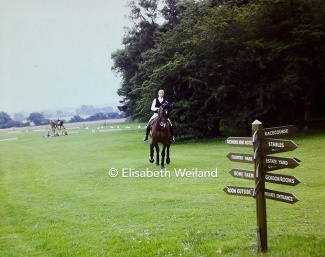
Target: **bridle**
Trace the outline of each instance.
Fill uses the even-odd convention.
[[[168,109],[161,106],[158,112],[158,123],[161,129],[161,130],[165,130],[166,126],[167,127],[168,120],[168,116],[169,112]]]

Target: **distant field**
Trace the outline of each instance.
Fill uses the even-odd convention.
[[[69,129],[70,128],[76,128],[74,127],[84,128],[94,126],[105,126],[110,124],[123,123],[124,123],[126,119],[112,119],[108,120],[102,120],[92,121],[82,122],[68,123],[64,123],[64,126]],[[22,131],[27,132],[25,131],[44,130],[49,129],[51,128],[50,124],[46,125],[35,126],[21,127],[17,127],[4,129],[0,129],[0,133],[3,132],[13,132]]]
[[[163,174],[156,165],[149,163],[149,142],[142,142],[145,124],[131,123],[116,124],[77,126],[68,130],[69,136],[44,137],[44,131],[22,130],[16,133],[0,132],[0,256],[140,256],[257,256],[256,232],[256,207],[254,198],[228,195],[222,190],[228,185],[253,187],[254,182],[232,177],[228,172],[233,168],[252,169],[252,165],[228,161],[226,155],[230,152],[249,152],[249,149],[232,147],[224,143],[226,138],[194,142],[175,142],[171,148],[171,163]],[[299,197],[299,202],[291,204],[267,200],[268,237],[269,251],[262,256],[325,256],[325,215],[324,207],[325,195],[324,156],[325,132],[308,133],[289,137],[300,146],[295,151],[283,153],[278,156],[295,157],[301,160],[301,165],[294,169],[285,169],[275,172],[295,176],[302,182],[294,187],[267,183],[269,189],[292,193]],[[206,171],[205,177],[197,177],[200,171]]]

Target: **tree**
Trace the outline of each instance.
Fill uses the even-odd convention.
[[[77,115],[91,115],[96,112],[94,107],[91,105],[81,105],[80,108],[77,109],[76,112]]]
[[[85,120],[89,121],[102,120],[108,119],[107,118],[107,114],[100,112],[101,113],[96,113],[92,115]]]
[[[10,116],[10,115],[5,112],[0,112],[0,125],[2,125],[7,123],[12,120]]]
[[[173,108],[171,114],[175,118],[175,122],[178,133],[192,135],[196,137],[207,136],[215,136],[220,134],[219,127],[220,119],[217,114],[217,104],[214,95],[214,90],[215,80],[211,81],[211,76],[212,70],[208,69],[214,66],[210,61],[214,63],[216,55],[208,51],[209,45],[200,43],[195,36],[198,31],[197,23],[206,15],[209,7],[205,5],[200,6],[191,3],[186,6],[186,11],[180,24],[173,29],[162,36],[160,47],[149,51],[144,55],[145,59],[144,67],[149,75],[150,79],[143,84],[142,94],[142,98],[138,103],[137,110],[140,114],[144,114],[150,98],[154,97],[159,87],[164,89],[169,100],[173,102]]]
[[[201,1],[182,1],[181,13],[177,13],[171,6],[163,8],[163,15],[169,15],[170,26],[165,25],[158,27],[159,35],[158,43],[137,55],[124,51],[118,67],[129,77],[122,86],[121,90],[127,95],[126,113],[138,118],[148,118],[148,109],[159,88],[163,88],[168,98],[173,104],[172,117],[181,133],[197,136],[195,137],[220,135],[220,125],[241,129],[250,129],[251,120],[259,119],[266,125],[279,125],[298,120],[307,128],[309,117],[318,113],[324,113],[325,86],[325,48],[323,44],[325,35],[325,4],[320,0],[281,0],[225,1],[225,5],[218,5],[220,1],[205,0]],[[177,1],[169,0],[167,4],[176,4]],[[132,65],[137,69],[123,69]]]
[[[78,115],[76,115],[74,116],[70,119],[71,124],[72,123],[76,122],[80,122],[84,121],[84,119]]]
[[[36,126],[40,125],[44,125],[49,124],[49,120],[45,119],[43,115],[43,113],[39,113],[35,112],[36,113],[31,113],[27,119],[29,122],[33,122]]]
[[[5,112],[0,112],[0,128],[6,128],[17,127],[21,127],[26,125],[19,121],[16,121],[12,120],[10,116]]]
[[[144,91],[158,86],[170,88],[172,83],[175,96],[174,113],[178,117],[185,128],[189,128],[198,135],[210,133],[201,129],[198,123],[209,124],[213,120],[215,130],[220,121],[225,125],[238,128],[244,128],[255,119],[260,119],[265,124],[281,124],[297,119],[301,120],[302,109],[305,105],[301,100],[306,99],[307,106],[315,106],[308,99],[316,92],[323,92],[324,82],[324,49],[322,42],[324,34],[324,21],[323,11],[316,11],[317,7],[321,6],[319,1],[261,1],[239,8],[224,6],[220,8],[206,8],[203,4],[190,6],[180,24],[168,34],[168,39],[162,40],[159,49],[154,49],[146,55],[147,59],[143,66],[147,68],[150,79],[144,86],[148,86]],[[193,121],[189,123],[189,116],[194,113],[200,118],[200,122]],[[288,12],[293,18],[288,20]],[[305,117],[309,117],[307,111]]]
[[[181,19],[181,15],[185,9],[185,6],[178,0],[165,0],[164,3],[165,3],[164,7],[159,11],[166,22],[163,24],[161,28],[160,28],[162,32],[166,32],[173,29],[175,27],[179,24]]]
[[[156,42],[156,34],[158,26],[156,22],[158,14],[158,4],[159,0],[143,0],[137,1],[133,0],[129,2],[129,6],[131,9],[131,13],[129,17],[134,23],[133,27],[129,29],[123,40],[124,49],[118,50],[111,54],[111,58],[113,59],[114,63],[112,70],[122,73],[122,82],[121,87],[118,91],[118,94],[123,98],[122,102],[123,106],[119,108],[125,111],[126,116],[134,117],[135,106],[137,101],[141,96],[138,94],[137,90],[147,78],[145,73],[142,72],[141,65],[143,60],[142,55],[144,53],[149,49],[155,48]]]
[[[293,116],[301,121],[303,129],[307,131],[310,117],[315,109],[315,104],[321,95],[324,100],[325,77],[324,79],[325,62],[325,50],[324,46],[325,36],[325,1],[317,0],[304,1],[306,0],[290,1],[283,0],[270,3],[269,1],[261,1],[259,16],[258,15],[260,37],[267,45],[267,58],[271,66],[277,68],[277,72],[280,76],[277,81],[277,85],[280,87],[278,92],[286,95],[277,105],[278,112],[285,110]],[[291,106],[286,105],[289,99]]]

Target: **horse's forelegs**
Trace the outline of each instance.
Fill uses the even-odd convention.
[[[166,147],[164,144],[161,154],[161,169],[165,169],[164,163],[165,159],[165,155]]]
[[[156,148],[156,165],[159,165],[159,158],[160,160],[159,155],[160,148],[159,150],[159,146],[157,143]]]
[[[149,162],[152,163],[154,162],[154,157],[153,159],[154,151],[154,145],[153,141],[150,145],[150,155]]]
[[[166,159],[166,163],[169,164],[171,160],[170,159],[170,147],[168,144],[167,149],[167,154]]]
[[[156,165],[159,165],[159,146],[157,143],[155,147],[156,147]]]

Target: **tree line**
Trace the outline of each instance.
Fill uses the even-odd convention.
[[[130,118],[146,121],[150,115],[150,106],[159,89],[164,89],[166,98],[172,103],[171,115],[178,133],[184,135],[192,135],[196,137],[219,136],[221,128],[249,129],[253,120],[258,119],[266,126],[285,125],[292,123],[307,131],[311,118],[324,116],[325,110],[325,45],[325,2],[321,0],[203,0],[199,1],[189,0],[129,0],[130,14],[129,18],[133,21],[132,27],[128,28],[122,40],[123,48],[115,51],[111,56],[114,62],[112,69],[121,75],[122,80],[118,93],[122,98],[120,109]]]
[[[27,121],[26,122],[18,121],[13,120],[10,116],[10,115],[5,112],[0,112],[0,129],[15,127],[23,127],[28,126],[32,123],[37,126],[42,125],[49,125],[50,123],[50,119],[45,118],[43,113],[36,112],[32,113],[27,117]],[[113,119],[119,119],[124,117],[121,113],[113,112],[103,113],[105,112],[100,112],[98,113],[93,114],[86,118],[82,118],[82,117],[78,115],[74,115],[70,120],[64,120],[64,122],[70,123],[79,122],[83,122],[100,120]]]

